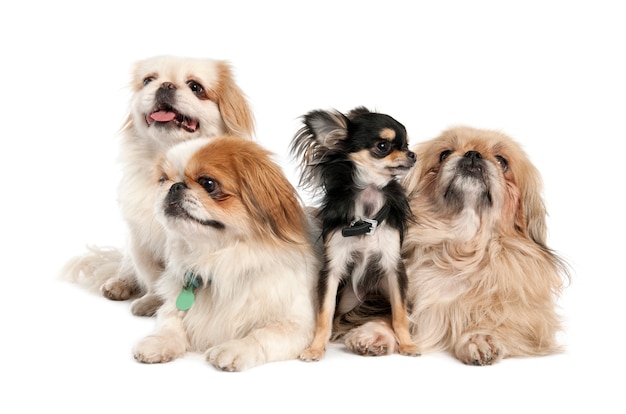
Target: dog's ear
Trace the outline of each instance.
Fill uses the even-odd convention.
[[[538,171],[529,161],[517,166],[516,177],[520,197],[519,206],[515,218],[515,224],[516,228],[540,246],[545,247],[547,243],[547,226],[546,222],[547,212],[542,194],[542,181]]]
[[[249,213],[254,219],[258,234],[270,234],[280,240],[295,243],[301,243],[306,221],[297,192],[285,176],[279,166],[270,160],[271,153],[261,149],[243,148],[238,152],[237,160],[240,164],[235,168],[241,190],[241,199]]]
[[[332,111],[316,110],[310,112],[304,116],[304,122],[309,131],[315,138],[318,144],[328,149],[336,148],[337,144],[341,141],[346,138],[347,134],[349,119],[344,115],[337,111]]]
[[[350,111],[347,115],[347,117],[351,120],[360,115],[366,114],[372,112],[370,110],[363,106],[358,106]]]
[[[132,130],[134,127],[134,123],[132,114],[129,113],[126,118],[120,129],[120,133],[126,131]]]
[[[241,136],[248,139],[252,139],[254,135],[254,118],[245,95],[235,82],[232,73],[230,65],[225,62],[219,62],[218,66],[219,74],[219,80],[216,92],[218,102],[217,102],[220,112],[228,130],[228,134]]]

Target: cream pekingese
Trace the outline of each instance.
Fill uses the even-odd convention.
[[[476,365],[490,365],[506,357],[547,355],[561,350],[556,337],[562,326],[555,303],[570,275],[565,262],[547,246],[546,211],[541,192],[542,184],[540,175],[518,144],[500,132],[462,127],[456,127],[443,132],[439,137],[416,146],[417,164],[404,181],[409,192],[415,221],[407,231],[403,250],[409,281],[409,297],[412,302],[410,317],[413,336],[421,352],[448,351],[465,364]],[[372,354],[372,349],[383,349],[393,352],[397,343],[386,319],[379,318],[349,330],[344,339],[349,348],[356,352]]]
[[[128,246],[124,250],[95,247],[90,247],[88,252],[69,261],[62,271],[64,277],[94,288],[99,288],[104,296],[114,300],[126,300],[132,297],[141,296],[130,306],[134,315],[153,316],[161,301],[154,293],[154,287],[164,269],[164,255],[165,235],[160,223],[154,217],[153,211],[155,188],[154,175],[158,160],[174,144],[200,137],[213,137],[225,134],[235,134],[246,139],[253,139],[254,121],[245,96],[235,82],[228,63],[220,60],[189,58],[169,56],[158,56],[135,63],[130,86],[133,92],[130,105],[130,113],[123,128],[120,155],[123,171],[118,190],[118,201],[129,230]]]
[[[165,301],[157,312],[158,331],[138,342],[133,355],[139,362],[152,363],[168,362],[189,352],[204,352],[207,361],[225,371],[242,371],[265,363],[297,358],[312,339],[315,321],[315,285],[319,264],[309,223],[296,192],[267,151],[256,144],[242,139],[226,136],[212,139],[199,139],[179,144],[169,150],[159,170],[158,187],[155,205],[155,215],[165,230],[167,241],[165,245],[166,269],[157,284],[157,292]]]

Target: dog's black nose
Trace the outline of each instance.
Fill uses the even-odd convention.
[[[169,190],[169,195],[171,196],[183,190],[188,188],[186,184],[183,182],[177,182],[172,185]]]
[[[182,191],[189,187],[183,182],[177,182],[172,185],[169,190],[165,200],[166,205],[173,205],[179,202],[183,197]]]
[[[169,82],[163,82],[160,87],[162,89],[176,89],[176,87],[173,83]]]
[[[155,95],[157,103],[161,106],[165,105],[167,107],[175,105],[175,97],[177,90],[176,86],[170,82],[163,82],[157,91]]]
[[[477,151],[469,151],[464,154],[464,157],[471,159],[473,161],[479,159],[483,158],[482,157],[481,153]]]
[[[416,155],[415,153],[411,151],[407,151],[406,153],[407,167],[412,167],[416,162]]]

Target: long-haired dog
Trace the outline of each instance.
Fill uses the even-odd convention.
[[[167,362],[188,352],[203,352],[208,362],[223,370],[240,371],[273,361],[296,359],[312,338],[315,320],[314,288],[319,268],[319,256],[315,253],[308,221],[296,192],[267,151],[256,144],[239,138],[226,136],[212,139],[200,139],[182,143],[169,150],[158,171],[155,215],[166,231],[166,269],[157,284],[157,294],[165,301],[157,312],[158,331],[138,342],[133,354],[138,361],[149,363]]]
[[[126,249],[90,247],[88,252],[69,261],[62,272],[66,278],[100,290],[105,297],[115,300],[124,300],[138,296],[142,296],[133,302],[130,310],[137,315],[153,315],[161,302],[154,292],[154,287],[164,268],[165,235],[161,225],[154,217],[153,210],[155,190],[154,174],[159,158],[172,146],[180,142],[200,137],[214,137],[229,133],[251,140],[255,124],[249,106],[243,93],[234,80],[229,63],[220,60],[187,58],[170,56],[158,56],[135,63],[131,81],[132,95],[129,115],[122,129],[120,156],[122,167],[122,178],[118,188],[118,201],[129,231],[128,245]]]
[[[372,112],[363,107],[357,107],[345,115],[336,111],[314,110],[302,117],[304,125],[298,132],[291,143],[291,151],[300,158],[301,176],[299,185],[321,191],[322,195],[318,213],[324,252],[324,263],[320,272],[317,291],[318,307],[315,335],[310,347],[299,356],[304,361],[315,361],[322,358],[332,333],[332,322],[336,310],[340,314],[354,308],[359,302],[374,296],[384,296],[390,303],[392,314],[392,325],[399,342],[399,353],[406,355],[418,355],[418,349],[411,340],[407,320],[407,278],[401,258],[401,247],[411,213],[405,192],[398,180],[415,164],[415,154],[408,149],[407,133],[404,126],[388,115]]]
[[[561,350],[556,337],[562,327],[555,302],[569,278],[568,265],[547,246],[546,210],[542,196],[542,184],[540,174],[516,142],[500,132],[462,127],[457,127],[443,132],[438,138],[416,145],[417,165],[405,178],[412,209],[418,213],[409,227],[403,247],[409,281],[409,296],[413,306],[410,316],[413,337],[422,352],[448,351],[465,364],[490,365],[506,357],[547,355]],[[346,336],[347,345],[355,351],[383,339],[391,350],[394,344],[393,333],[386,321],[378,319],[351,330]]]

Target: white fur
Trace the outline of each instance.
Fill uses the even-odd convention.
[[[205,353],[206,359],[221,369],[232,371],[245,370],[264,363],[296,358],[311,340],[314,324],[313,290],[316,271],[311,265],[313,258],[304,256],[297,248],[292,251],[274,251],[266,246],[243,243],[234,244],[215,251],[202,245],[194,246],[175,238],[171,243],[172,249],[171,266],[167,268],[158,286],[158,291],[166,300],[157,313],[159,330],[138,343],[134,351],[135,358],[143,362],[165,362],[189,352]],[[183,286],[183,277],[188,268],[195,268],[203,279],[203,286],[197,290],[195,302],[187,312],[176,310],[175,301]],[[170,326],[178,327],[175,331]]]

